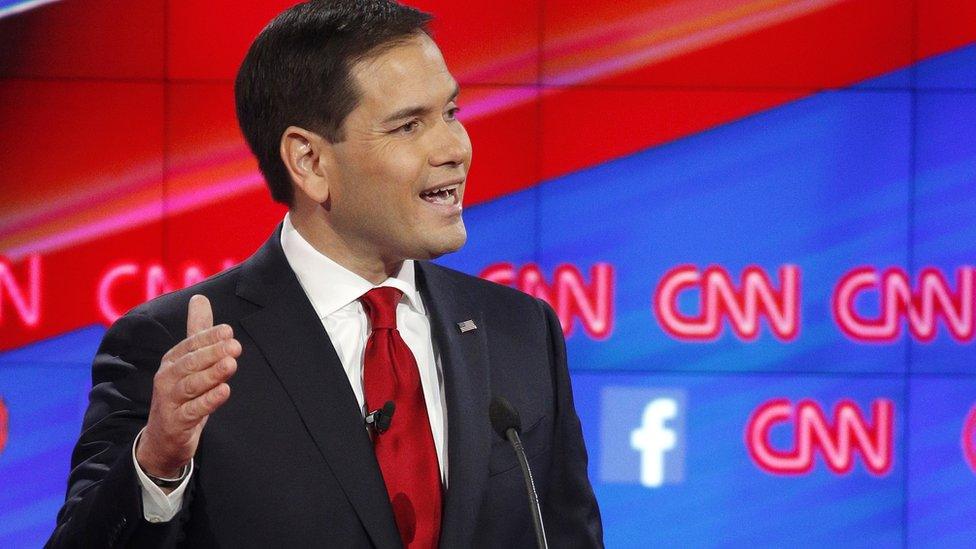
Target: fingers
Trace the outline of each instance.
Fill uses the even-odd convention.
[[[176,389],[178,394],[183,401],[191,400],[229,379],[236,372],[237,362],[233,356],[224,356],[210,366],[201,371],[194,372],[180,380]]]
[[[201,395],[183,404],[180,408],[180,413],[184,421],[188,423],[195,423],[205,418],[218,409],[221,405],[227,401],[230,395],[230,387],[225,383],[221,383]]]
[[[228,356],[236,358],[241,354],[241,344],[235,339],[222,340],[184,355],[175,361],[174,374],[179,377],[183,377],[209,368],[223,358]]]
[[[204,295],[196,294],[191,297],[188,308],[187,321],[187,333],[188,337],[213,327],[213,314],[210,302]]]
[[[232,338],[233,336],[233,329],[228,325],[222,324],[191,335],[190,335],[168,351],[163,357],[164,362],[169,361],[174,362],[178,361],[188,354],[193,352]]]

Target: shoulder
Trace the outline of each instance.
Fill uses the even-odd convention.
[[[521,291],[450,268],[426,261],[422,261],[417,263],[424,273],[427,280],[437,282],[447,281],[456,289],[474,296],[489,296],[496,299],[515,302],[522,302],[528,304],[537,299]],[[437,284],[437,288],[431,288],[432,291],[444,290],[443,284]]]
[[[494,313],[506,317],[542,321],[551,315],[555,318],[555,314],[546,302],[517,289],[471,275],[426,261],[419,262],[427,280],[435,280],[440,283],[435,287],[429,288],[431,292],[445,291],[445,287],[462,294],[470,301],[477,303],[480,309],[490,314]]]

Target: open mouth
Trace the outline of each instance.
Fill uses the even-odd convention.
[[[419,195],[423,200],[436,205],[454,205],[458,204],[458,191],[460,184],[450,184],[423,192]]]

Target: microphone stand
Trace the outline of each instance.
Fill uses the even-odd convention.
[[[537,546],[541,549],[548,549],[541,512],[541,508],[533,478],[521,440],[518,431],[513,427],[506,430],[506,436],[515,451],[524,478],[530,505],[530,510],[536,537]]]
[[[491,401],[489,409],[489,418],[493,428],[499,436],[508,440],[514,450],[524,478],[537,545],[538,549],[548,549],[541,511],[541,507],[531,471],[519,434],[521,427],[520,417],[517,411],[508,400],[503,397],[495,397]]]

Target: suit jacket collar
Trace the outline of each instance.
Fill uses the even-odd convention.
[[[241,320],[243,328],[250,335],[284,387],[309,432],[373,541],[377,547],[397,547],[400,543],[386,489],[353,392],[338,357],[318,317],[281,250],[281,224],[267,242],[243,264],[237,295],[263,308]],[[488,418],[488,353],[485,323],[478,300],[450,271],[427,262],[416,261],[416,282],[430,317],[432,337],[441,354],[447,410],[449,490],[445,493],[440,544],[444,547],[470,546],[487,480],[491,433]],[[457,324],[471,319],[478,329],[461,333]]]

